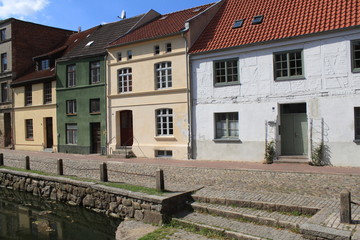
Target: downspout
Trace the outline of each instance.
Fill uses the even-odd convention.
[[[108,58],[108,50],[107,52],[104,56],[105,72],[105,86],[104,90],[105,96],[105,107],[106,111],[105,128],[106,130],[105,135],[106,133],[105,140],[105,148],[106,148],[104,153],[105,155],[109,155],[108,149],[109,141],[109,136],[108,121],[111,121],[110,115],[110,111],[108,108],[109,104],[108,95],[109,97],[108,91],[109,93],[108,86],[107,82],[108,83],[110,67],[108,61],[107,56]]]
[[[191,114],[192,109],[191,106],[191,96],[190,87],[189,68],[189,64],[188,45],[187,39],[185,35],[185,34],[189,29],[189,24],[190,23],[186,22],[185,27],[182,32],[182,38],[183,36],[185,42],[185,46],[186,70],[186,88],[187,98],[187,102],[188,126],[188,141],[187,145],[188,151],[187,149],[188,160],[192,159],[193,155],[192,142],[192,128],[191,121],[192,123]]]

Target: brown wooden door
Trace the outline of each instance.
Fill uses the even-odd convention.
[[[120,112],[120,119],[121,133],[120,131],[121,137],[121,146],[132,146],[133,144],[133,126],[132,111],[128,110]]]
[[[46,129],[45,128],[46,134],[46,148],[52,148],[53,146],[53,125],[52,118],[50,117],[45,119]]]
[[[91,153],[100,153],[101,151],[101,134],[100,123],[91,123]]]

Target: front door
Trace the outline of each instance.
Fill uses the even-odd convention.
[[[52,118],[50,117],[46,118],[45,119],[45,128],[46,144],[46,148],[52,148],[53,146],[53,125]]]
[[[91,153],[100,153],[101,151],[101,134],[100,123],[91,123],[90,127],[91,133]]]
[[[12,134],[12,130],[11,125],[12,127],[11,120],[11,113],[4,113],[4,143],[4,147],[7,147],[11,145]]]
[[[121,146],[132,146],[133,144],[133,126],[132,111],[128,110],[126,110],[120,112],[120,122]]]
[[[306,103],[301,103],[299,104],[287,104],[281,105],[281,124],[280,128],[281,140],[281,155],[307,155],[308,149],[308,127],[306,109]]]

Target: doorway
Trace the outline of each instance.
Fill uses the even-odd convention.
[[[11,146],[12,138],[11,117],[11,113],[4,113],[4,147],[7,147]]]
[[[90,124],[91,144],[91,153],[100,153],[101,151],[101,134],[100,123],[92,123]]]
[[[133,124],[132,111],[130,110],[120,111],[120,131],[121,139],[120,137],[121,145],[122,146],[132,146],[133,144]]]
[[[307,155],[308,151],[308,127],[307,114],[306,103],[298,103],[294,104],[284,104],[279,107],[281,112],[280,117],[281,124],[280,128],[281,142],[281,155],[285,156],[296,155]]]
[[[52,148],[53,146],[53,122],[52,117],[49,117],[45,118],[45,136],[46,148]]]

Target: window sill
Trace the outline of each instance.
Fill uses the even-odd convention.
[[[214,83],[214,87],[223,87],[228,86],[241,85],[239,81],[235,82],[223,83]]]
[[[77,114],[72,114],[68,113],[65,115],[70,116],[77,116]]]
[[[360,139],[354,139],[353,142],[359,145],[360,143]]]
[[[100,112],[91,112],[90,115],[100,115],[102,113]]]
[[[241,143],[243,142],[239,139],[214,139],[212,140],[216,143]]]
[[[297,76],[295,77],[283,77],[275,78],[274,81],[280,81],[278,82],[285,81],[300,80],[305,80],[307,79],[303,76]]]
[[[177,140],[174,136],[170,135],[168,136],[156,136],[153,138],[157,141],[175,141]]]
[[[34,141],[34,139],[32,138],[27,138],[24,140],[29,141]]]

